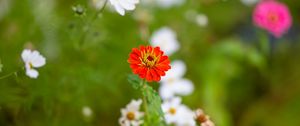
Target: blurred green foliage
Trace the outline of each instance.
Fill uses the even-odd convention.
[[[1,0],[9,3],[4,5],[7,9],[0,17],[0,77],[13,72],[12,76],[0,80],[0,126],[39,126],[43,125],[56,126],[86,126],[91,125],[109,126],[118,125],[118,119],[120,115],[120,108],[124,107],[133,98],[140,98],[141,94],[127,82],[127,76],[131,71],[127,62],[128,54],[132,48],[142,44],[146,44],[152,32],[163,26],[168,26],[177,32],[181,47],[180,51],[170,58],[173,59],[181,59],[186,62],[188,69],[186,77],[193,81],[196,89],[192,95],[184,98],[184,102],[193,109],[201,107],[210,115],[212,120],[216,122],[217,126],[300,126],[300,120],[296,117],[300,111],[300,84],[299,29],[299,14],[300,6],[299,1],[281,0],[289,6],[293,17],[293,26],[289,33],[275,42],[276,47],[270,47],[268,34],[253,26],[251,18],[252,7],[244,6],[239,0],[189,0],[182,6],[165,9],[155,8],[139,5],[135,11],[122,16],[110,10],[108,6],[96,20],[92,21],[97,10],[91,6],[90,1],[82,0],[25,0],[21,1],[13,0]],[[38,79],[31,79],[26,76],[23,70],[23,63],[20,56],[23,48],[31,48],[39,50],[47,59],[46,66],[39,69],[40,75]],[[205,27],[200,27],[185,18],[188,11],[194,11],[206,14],[209,20],[209,25]],[[93,111],[93,116],[88,120],[84,118],[81,111],[83,106],[89,106]],[[76,15],[71,8],[80,4],[86,11],[84,15]],[[148,21],[135,20],[134,15],[145,10]],[[143,29],[146,29],[145,38],[141,36]],[[150,83],[156,90],[159,84],[152,83]]]

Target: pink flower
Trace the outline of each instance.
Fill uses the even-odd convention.
[[[259,3],[258,3],[254,11],[253,16],[253,20],[256,26],[257,25],[259,27],[268,31],[276,37],[278,38],[282,36],[284,33],[288,31],[292,24],[292,18],[289,11],[287,6],[282,3],[278,2],[274,0],[263,0]]]

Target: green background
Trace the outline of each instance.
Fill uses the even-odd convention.
[[[254,6],[246,6],[237,0],[188,0],[181,6],[164,9],[153,6],[139,4],[134,12],[126,12],[126,16],[121,16],[110,8],[108,4],[102,14],[92,22],[97,10],[91,6],[90,1],[83,0],[0,0],[0,13],[0,58],[3,65],[1,76],[17,71],[18,73],[0,80],[0,126],[7,126],[93,126],[111,126],[118,125],[118,119],[120,115],[120,108],[124,107],[132,98],[136,99],[141,97],[140,91],[134,90],[127,80],[127,75],[131,73],[127,60],[130,49],[143,44],[147,46],[150,34],[164,26],[172,28],[177,34],[181,47],[177,53],[171,56],[171,60],[182,59],[187,65],[187,72],[185,77],[193,81],[196,89],[192,95],[183,97],[183,102],[192,109],[203,108],[217,126],[300,126],[300,121],[298,117],[300,110],[300,89],[299,22],[300,2],[288,0],[281,1],[287,4],[293,17],[293,25],[290,31],[281,38],[275,40],[266,32],[254,26],[251,17]],[[40,76],[36,79],[31,79],[26,76],[23,69],[24,65],[20,56],[23,48],[31,48],[39,50],[47,59],[46,65],[38,69]],[[209,21],[208,27],[198,27],[194,22],[187,20],[186,15],[190,11],[207,14]],[[93,111],[93,115],[90,119],[82,116],[82,106],[89,106]],[[85,14],[79,15],[72,11],[72,6],[81,5],[84,9]],[[142,20],[138,20],[133,16],[143,14]],[[150,83],[157,89],[158,83]],[[3,1],[10,2],[3,5]]]

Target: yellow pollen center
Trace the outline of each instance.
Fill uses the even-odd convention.
[[[29,66],[29,68],[32,69],[33,67],[32,63],[30,61]]]
[[[128,120],[134,120],[135,118],[135,114],[132,112],[128,112],[126,116]]]
[[[173,115],[176,114],[176,109],[174,108],[170,108],[169,111],[169,113]]]

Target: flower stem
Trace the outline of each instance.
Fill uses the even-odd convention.
[[[13,75],[15,75],[17,78],[17,73],[25,69],[24,67],[16,71],[12,72],[0,77],[0,80],[4,79]]]
[[[148,124],[147,122],[149,121],[149,115],[147,115],[148,113],[148,106],[147,97],[148,93],[147,84],[146,80],[142,80],[142,89],[143,101],[145,114],[146,120],[144,124],[145,124],[145,126],[149,125]]]
[[[16,75],[17,73],[17,71],[13,72],[12,72],[1,77],[0,76],[0,80],[4,79],[13,75]]]
[[[93,25],[93,23],[97,18],[99,14],[103,12],[105,8],[108,1],[109,0],[105,0],[104,4],[101,9],[98,10],[95,14],[90,21],[90,22],[87,23],[86,28],[84,31],[83,36],[82,34],[81,38],[79,42],[79,45],[82,46],[84,44],[86,36],[90,29],[91,25],[92,23]]]

